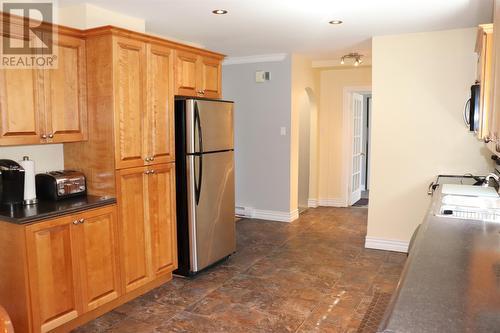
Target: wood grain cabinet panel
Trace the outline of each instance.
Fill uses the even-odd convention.
[[[41,73],[39,70],[29,69],[0,69],[0,145],[38,144],[42,142],[41,136],[45,131],[44,119],[42,113],[43,107],[40,101],[41,90],[43,89]]]
[[[78,272],[74,229],[72,228],[71,217],[65,217],[45,223],[36,224],[27,229],[28,268],[29,272],[31,297],[32,301],[32,314],[35,332],[46,332],[77,317],[81,312],[80,300],[78,293]]]
[[[148,95],[147,109],[148,119],[148,155],[150,164],[157,164],[171,162],[175,160],[174,151],[174,116],[173,93],[173,51],[169,48],[156,44],[148,44],[148,71],[147,75]]]
[[[169,273],[177,268],[176,220],[175,195],[175,165],[171,163],[153,167],[152,170],[148,177],[149,213],[149,217],[151,233],[152,265],[152,272],[154,276]]]
[[[197,55],[188,52],[180,51],[176,51],[176,60],[175,64],[176,70],[176,77],[175,81],[176,85],[176,94],[179,95],[192,96],[196,96],[197,90],[198,64],[197,66],[198,59]]]
[[[200,57],[199,63],[200,69],[200,76],[199,74],[200,83],[199,85],[204,97],[209,98],[221,98],[221,62],[217,59],[206,57]]]
[[[117,37],[114,41],[114,66],[115,132],[115,161],[117,169],[140,166],[144,164],[147,153],[144,148],[146,146],[145,141],[147,140],[145,131],[146,119],[146,110],[144,94],[145,93],[146,57],[146,44],[142,42],[131,39]]]
[[[198,97],[215,98],[221,98],[221,60],[218,58],[209,57],[183,51],[176,51],[175,93],[178,95]]]
[[[145,178],[146,176],[144,167],[125,169],[117,171],[117,192],[119,212],[119,224],[122,260],[122,279],[125,291],[128,292],[139,287],[147,282],[150,276],[149,226],[146,215],[147,192]]]
[[[87,139],[87,104],[86,73],[85,42],[83,39],[60,35],[55,43],[57,45],[58,63],[57,69],[43,70],[44,76],[44,98],[45,104],[46,122],[48,141],[55,143],[81,141]]]
[[[92,212],[85,212],[77,215],[78,218],[77,235],[79,242],[79,256],[82,286],[81,290],[82,294],[84,311],[90,311],[117,298],[121,293],[118,260],[117,221],[115,215],[115,211],[113,207],[100,209],[98,213]]]

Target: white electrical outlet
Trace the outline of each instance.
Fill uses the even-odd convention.
[[[286,127],[280,127],[280,135],[282,136],[286,136]]]

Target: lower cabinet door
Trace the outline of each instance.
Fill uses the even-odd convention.
[[[28,269],[31,295],[33,327],[35,332],[47,332],[77,317],[82,312],[78,289],[77,258],[74,251],[76,239],[71,216],[67,216],[27,227],[26,232],[28,260]]]
[[[122,265],[122,283],[126,292],[131,291],[145,284],[150,280],[151,262],[149,227],[146,214],[146,180],[149,175],[144,167],[117,170],[117,179],[116,186],[117,192],[120,241]]]
[[[177,268],[176,221],[175,194],[175,163],[168,163],[149,168],[153,171],[148,174],[148,188],[149,218],[151,233],[152,271],[153,276],[158,276],[162,274],[169,273]]]
[[[111,206],[74,215],[78,231],[77,234],[79,245],[78,255],[80,264],[82,294],[84,311],[89,311],[117,298],[121,294],[119,281],[118,250],[116,216],[115,206]]]

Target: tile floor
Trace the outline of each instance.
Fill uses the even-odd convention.
[[[173,332],[229,332],[233,333],[276,332],[356,332],[359,325],[376,292],[393,292],[406,259],[405,254],[363,249],[366,230],[367,209],[362,208],[317,208],[306,210],[299,219],[291,224],[244,219],[237,222],[238,252],[228,260],[190,280],[178,278],[128,303],[74,331],[79,333],[88,332],[152,333]]]

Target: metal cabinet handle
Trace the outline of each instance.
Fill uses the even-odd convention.
[[[154,161],[154,157],[150,157],[150,161]]]
[[[48,136],[48,137],[52,139],[54,136],[51,132]]]
[[[75,225],[78,225],[79,223],[79,221],[78,220],[74,220],[72,223]]]
[[[205,91],[204,90],[200,90],[196,92],[199,94],[202,95],[206,94],[205,93]]]
[[[155,170],[151,170],[150,173],[153,174],[155,173]]]
[[[47,139],[47,135],[46,134],[42,134],[41,137],[43,139]]]
[[[82,218],[77,221],[81,224],[82,224],[86,221]]]
[[[147,170],[143,172],[145,173],[144,174],[148,175],[151,173],[149,172],[151,171]]]
[[[147,156],[144,160],[147,162],[151,161],[150,160],[149,156],[148,158]]]

